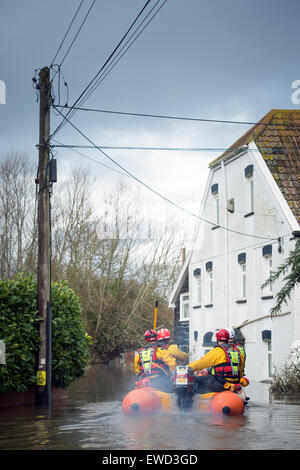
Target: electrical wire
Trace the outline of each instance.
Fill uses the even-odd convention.
[[[202,147],[151,147],[129,146],[106,146],[100,145],[96,147],[104,149],[130,150],[139,150],[162,151],[173,151],[190,152],[198,151],[223,152],[231,150],[236,150],[242,147],[233,148],[229,147],[222,148]],[[277,152],[289,150],[300,150],[295,147],[290,148],[284,147],[262,147],[255,149],[251,149],[251,151],[268,151]],[[78,145],[62,144],[60,145],[54,145],[51,147],[70,148],[81,148],[92,149],[95,147],[92,145]]]
[[[59,53],[66,38],[75,20],[77,15],[79,12],[84,1],[85,0],[81,0],[80,4],[72,19],[70,24],[62,40],[54,57],[51,63],[50,68],[52,67],[56,58]]]
[[[66,121],[83,137],[88,141],[106,157],[127,174],[136,181],[142,185],[155,194],[159,197],[175,207],[211,225],[216,226],[215,222],[209,221],[183,208],[164,196],[141,180],[123,167],[99,147],[85,134],[76,126],[65,116]],[[254,238],[266,240],[276,240],[276,238],[268,237],[264,237],[251,234],[247,234],[239,231],[227,228],[219,224],[218,227],[233,233]],[[58,110],[61,114],[63,113]]]
[[[121,171],[111,167],[79,151],[73,146],[66,146],[61,143],[55,139],[52,140],[60,145],[53,145],[50,147],[63,148],[68,148],[72,151],[106,168],[123,176],[130,177],[129,175]],[[211,204],[194,199],[187,196],[170,191],[163,189],[152,184],[151,187],[163,192],[168,193],[186,200],[205,206],[214,207],[215,209],[216,205],[215,204]],[[256,215],[260,216],[273,217],[277,214],[263,214],[255,212]],[[235,212],[243,214],[247,214],[249,211],[235,209]],[[219,206],[220,209],[228,209],[223,206]]]
[[[224,120],[218,119],[198,118],[186,117],[182,116],[162,115],[158,114],[136,113],[131,112],[117,111],[99,109],[76,107],[64,106],[53,104],[54,108],[58,107],[62,108],[71,109],[71,108],[77,111],[84,111],[101,113],[105,113],[129,116],[144,117],[175,120],[191,121],[202,122],[217,123],[226,124],[249,125],[256,125],[280,127],[287,127],[290,129],[297,129],[299,132],[299,126],[292,126],[286,123],[269,123],[246,121]]]
[[[143,7],[136,17],[132,24],[119,42],[113,51],[105,62],[96,74],[83,91],[71,107],[65,116],[62,114],[63,118],[69,116],[76,104],[82,101],[85,95],[92,86],[94,86],[95,82],[98,78],[101,73],[102,72],[121,46],[121,45],[126,38],[137,21],[147,7],[151,0],[147,0]],[[52,134],[50,138],[54,136],[63,126],[65,123],[65,118],[62,121]],[[167,1],[165,0],[164,4]],[[73,112],[72,116],[75,113]]]
[[[75,36],[63,58],[60,63],[60,66],[63,66],[62,65],[70,51],[74,44],[79,34],[87,19],[90,13],[96,2],[96,0],[93,0],[93,1],[84,18]]]
[[[69,47],[63,58],[59,64],[54,64],[54,60],[57,56],[58,52],[57,53],[51,64],[50,69],[54,67],[54,65],[57,65],[58,68],[55,73],[51,80],[51,85],[57,73],[61,71],[61,67],[66,58],[74,44],[79,34],[89,15],[96,1],[97,0],[94,0],[84,18],[80,25],[78,30]],[[84,0],[83,0],[80,5],[73,19],[67,32],[68,32],[82,4]],[[65,38],[67,34],[68,33],[66,33]]]
[[[107,76],[117,64],[129,49],[143,32],[149,24],[155,17],[168,0],[164,0],[162,4],[156,11],[138,34],[128,46],[122,54],[122,52],[132,38],[153,11],[160,1],[158,0],[140,24],[125,43],[116,55],[112,61],[102,73],[98,78],[96,82],[88,93],[86,97],[78,104],[81,106],[87,100],[100,84]],[[73,114],[75,114],[75,110],[74,112]]]

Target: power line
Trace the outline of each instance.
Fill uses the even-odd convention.
[[[99,109],[76,107],[73,106],[72,109],[79,111],[95,112],[100,113],[105,113],[129,116],[144,117],[164,119],[178,120],[189,121],[204,122],[215,123],[227,124],[250,125],[256,125],[280,127],[287,127],[290,129],[295,129],[299,130],[299,126],[292,126],[286,123],[267,123],[247,121],[223,120],[219,119],[197,118],[180,116],[164,115],[158,114],[136,113],[132,112],[116,111]],[[71,106],[65,106],[53,104],[54,108],[60,107],[61,108],[71,109]]]
[[[81,23],[79,28],[68,49],[60,63],[60,64],[54,64],[55,59],[73,23],[81,7],[84,0],[82,0],[74,16],[68,29],[54,58],[51,64],[50,69],[54,67],[54,65],[58,67],[54,75],[51,80],[51,84],[52,83],[57,73],[59,72],[59,82],[60,80],[61,67],[66,58],[74,44],[79,34],[89,15],[96,1],[97,0],[94,0]]]
[[[129,49],[143,32],[149,24],[154,18],[165,4],[168,0],[164,0],[162,4],[156,11],[149,20],[138,34],[128,46],[122,54],[121,53],[135,34],[141,27],[148,17],[153,11],[160,1],[158,0],[140,24],[132,34],[123,46],[116,55],[112,61],[102,73],[98,78],[96,82],[86,96],[79,104],[82,105],[91,95],[100,84],[107,76],[117,64]],[[72,113],[75,114],[75,111]]]
[[[87,155],[82,153],[77,150],[78,146],[65,146],[60,142],[53,138],[53,141],[61,145],[52,145],[51,148],[55,147],[58,148],[68,148],[74,152],[102,166],[123,176],[130,177],[129,175],[123,172],[109,166]],[[187,196],[170,191],[157,187],[152,185],[152,187],[157,189],[163,192],[168,193],[173,195],[201,205],[213,207],[215,208],[216,206],[215,204],[211,204],[194,199]],[[276,217],[276,214],[261,214],[256,212],[256,215],[270,217]],[[235,209],[235,212],[245,214],[250,211],[242,210]],[[218,206],[222,209],[228,209],[222,206]]]
[[[66,57],[70,51],[80,32],[88,17],[96,1],[97,0],[93,0],[93,2],[90,7],[85,16],[76,34],[68,49],[60,63],[60,67],[62,65],[65,60]]]
[[[77,14],[78,14],[81,7],[84,1],[85,0],[81,0],[80,4],[77,10],[74,15],[72,20],[61,42],[55,55],[51,63],[50,68],[52,67],[56,58],[59,53],[66,38],[72,26],[74,21],[75,21]]]
[[[125,146],[109,146],[97,145],[96,149],[97,148],[106,149],[129,150],[139,150],[162,151],[177,151],[190,152],[199,151],[213,151],[222,152],[230,150],[236,150],[240,147],[234,149],[229,147],[222,148],[202,147],[159,147]],[[288,150],[300,150],[296,147],[289,148],[275,147],[268,147],[264,148],[251,149],[251,151],[271,151],[278,152]],[[78,148],[93,149],[96,147],[93,145],[78,145],[62,144],[57,145],[52,145],[52,147],[57,148]]]
[[[99,147],[87,136],[68,119],[65,117],[66,121],[81,135],[88,141],[105,156],[117,166],[135,180],[165,201],[177,208],[211,225],[215,226],[216,224],[201,217],[183,208],[161,194],[157,191],[152,188],[137,177],[127,170],[117,162]],[[231,232],[241,235],[248,236],[254,238],[268,240],[276,240],[276,238],[268,237],[263,237],[255,235],[248,234],[224,227],[225,226],[218,225],[218,227]],[[61,115],[62,113],[58,110]]]
[[[143,7],[129,28],[112,52],[108,58],[99,70],[80,95],[69,110],[65,117],[62,113],[63,118],[62,122],[59,125],[55,130],[50,137],[50,138],[54,136],[64,124],[66,116],[69,116],[74,106],[80,101],[87,91],[92,85],[109,62],[121,45],[131,30],[134,26],[134,25],[147,7],[151,0],[147,0]]]
[[[128,176],[127,174],[122,172],[107,165],[87,155],[80,152],[73,147],[67,147],[71,150],[80,155],[100,165],[104,167],[120,174],[124,176]],[[60,147],[59,145],[55,146],[51,145],[51,148],[56,147]],[[57,140],[53,139],[53,141],[60,143]]]
[[[142,25],[160,2],[160,0],[158,0],[129,38],[121,48],[116,54],[109,65],[108,61],[102,68],[99,72],[100,73],[102,69],[102,72],[95,83],[92,86],[92,87],[85,97],[82,97],[81,101],[79,101],[79,105],[82,105],[91,95],[100,84],[117,64],[125,54],[128,50],[138,38],[157,14],[167,1],[168,0],[164,0],[163,4],[160,6],[136,37],[132,41],[122,54],[121,53],[128,43],[136,33],[140,29]],[[71,114],[69,116],[71,119],[76,112],[73,107],[67,115]],[[128,31],[128,33],[134,24],[134,23]],[[149,3],[147,2],[145,6]],[[96,77],[92,80],[94,81]],[[64,123],[62,123],[63,128]],[[105,68],[107,64],[107,68]]]

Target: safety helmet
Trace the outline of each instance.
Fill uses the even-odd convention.
[[[157,340],[160,341],[162,341],[170,339],[170,333],[168,329],[160,329],[158,332]]]
[[[228,330],[229,335],[229,339],[234,339],[235,337],[235,332],[233,328],[231,327],[226,328],[227,332]]]
[[[216,337],[217,341],[224,341],[228,342],[229,338],[229,331],[228,333],[227,329],[221,329],[216,332]]]
[[[155,330],[151,329],[145,332],[144,337],[147,342],[155,342],[157,339],[158,334],[157,333]]]

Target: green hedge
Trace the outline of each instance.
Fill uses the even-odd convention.
[[[6,351],[6,365],[0,365],[0,393],[6,393],[10,391],[24,391],[35,384],[36,358],[39,342],[38,326],[40,321],[37,309],[37,288],[35,279],[19,275],[16,280],[0,280],[0,340],[5,341]],[[86,332],[81,317],[81,307],[78,297],[68,286],[66,282],[53,283],[51,292],[52,300],[52,384],[65,388],[76,378],[84,374],[89,358],[89,347],[91,339]]]

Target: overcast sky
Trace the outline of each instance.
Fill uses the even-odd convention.
[[[83,106],[106,110],[227,120],[257,121],[273,108],[298,109],[300,105],[292,102],[292,82],[300,79],[300,61],[299,56],[300,30],[299,26],[300,0],[168,0],[148,26]],[[0,86],[6,85],[6,104],[0,104],[0,158],[11,150],[26,151],[30,159],[37,163],[39,105],[31,82],[37,69],[50,65],[81,0],[12,0],[1,3],[0,16]],[[148,118],[78,111],[72,119],[73,123],[94,142],[101,146],[127,146],[209,148],[227,148],[251,126]],[[105,62],[147,0],[97,0],[62,66],[63,76],[68,85],[68,104],[72,105]],[[184,152],[175,151],[123,150],[109,149],[107,154],[144,182],[184,207],[197,213],[208,172],[208,164],[221,153],[212,151]],[[65,172],[73,165],[87,166],[99,179],[101,186],[114,186],[120,175],[69,150],[57,148],[58,172]],[[55,61],[60,64],[93,0],[85,0]],[[54,139],[66,144],[88,145],[87,141],[67,123]],[[79,150],[104,164],[120,170],[98,150]],[[157,195],[147,194],[158,208],[168,206]],[[51,132],[60,124],[61,117],[51,113]],[[60,103],[64,105],[67,99],[66,89],[61,78]],[[59,101],[57,74],[53,82],[55,102]],[[157,0],[151,0],[144,13],[148,13]],[[171,192],[199,201],[195,202],[175,195]],[[130,180],[134,188],[138,182]],[[150,191],[142,188],[143,195]],[[164,3],[160,0],[156,9]]]

